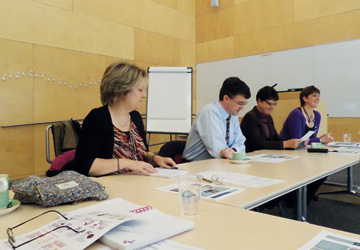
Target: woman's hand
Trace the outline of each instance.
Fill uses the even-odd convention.
[[[153,160],[154,164],[158,165],[159,167],[166,168],[175,168],[176,166],[176,164],[171,158],[167,157],[163,157],[158,155],[154,155]]]
[[[157,171],[152,165],[146,162],[142,161],[132,161],[132,163],[125,167],[133,172],[138,172],[148,176],[151,173],[156,173]]]
[[[331,133],[327,133],[329,134],[325,134],[320,137],[320,142],[326,144],[330,142],[333,142],[334,140],[332,136],[331,137]]]
[[[291,140],[284,141],[284,148],[294,148],[294,149],[298,147],[301,142],[301,139],[289,139]]]

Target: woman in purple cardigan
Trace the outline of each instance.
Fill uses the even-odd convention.
[[[285,140],[303,137],[308,131],[316,131],[312,135],[307,143],[320,142],[326,144],[333,141],[331,133],[325,134],[319,137],[317,137],[319,126],[320,126],[321,116],[319,112],[314,110],[318,105],[320,98],[320,91],[314,86],[310,86],[305,88],[301,91],[300,96],[301,107],[294,109],[289,115],[285,121],[282,129],[280,133],[280,139]]]
[[[300,96],[301,107],[294,109],[289,115],[284,123],[283,127],[280,133],[280,138],[284,140],[303,137],[308,131],[315,131],[310,138],[310,139],[305,142],[305,146],[309,143],[316,142],[320,142],[326,144],[334,140],[332,139],[331,133],[325,134],[319,137],[317,137],[318,130],[320,125],[321,117],[320,113],[314,110],[318,106],[320,98],[320,91],[314,86],[308,86],[301,91]],[[307,185],[307,204],[311,201],[321,184],[325,181],[327,177],[325,177]],[[294,193],[289,193],[291,194],[286,195],[285,200],[290,204],[292,203]]]

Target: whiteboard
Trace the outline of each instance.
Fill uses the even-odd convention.
[[[197,64],[197,89],[196,93],[197,107],[197,112],[208,103],[218,100],[219,91],[223,81],[227,78],[233,76],[237,76],[247,84],[250,88],[252,97],[249,99],[249,103],[239,115],[243,116],[256,105],[255,97],[259,89],[267,85],[272,86],[277,82],[276,91],[286,91],[293,88],[303,88],[310,85],[314,85],[320,89],[321,94],[321,98],[327,107],[329,117],[360,117],[360,39],[348,41],[335,43],[282,51],[212,62]]]
[[[187,133],[190,131],[192,122],[192,77],[193,69],[189,67],[148,67],[149,77],[147,100],[146,131],[150,133]]]

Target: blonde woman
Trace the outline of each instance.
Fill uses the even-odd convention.
[[[133,172],[139,172],[146,175],[156,172],[155,165],[166,168],[174,167],[175,163],[171,158],[167,158],[156,155],[148,150],[148,145],[146,141],[146,134],[141,116],[137,110],[146,96],[146,90],[148,82],[148,77],[146,71],[128,63],[118,62],[112,64],[106,69],[102,79],[100,87],[102,107],[96,108],[91,111],[84,120],[78,145],[76,151],[75,160],[71,163],[64,167],[64,170],[74,170],[85,175],[98,176],[114,173]]]

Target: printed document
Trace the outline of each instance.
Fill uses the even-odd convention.
[[[327,250],[331,249],[352,250],[360,250],[360,239],[356,239],[348,237],[333,233],[323,230],[306,244],[297,250]]]
[[[251,159],[251,161],[265,162],[272,163],[278,163],[289,160],[297,158],[299,158],[299,156],[278,155],[268,154],[259,154],[261,155],[258,155],[246,156]]]
[[[221,200],[230,196],[241,192],[246,190],[242,188],[238,188],[223,186],[214,185],[202,183],[200,188],[201,194],[201,198],[213,200],[217,201]],[[178,184],[174,184],[163,187],[157,188],[156,187],[157,190],[175,193],[178,193]]]
[[[244,174],[238,174],[234,173],[224,172],[206,171],[198,174],[208,179],[212,179],[215,176],[223,182],[239,185],[244,186],[255,188],[260,188],[269,186],[284,182],[283,180],[279,180],[275,179],[261,177],[248,175]]]

